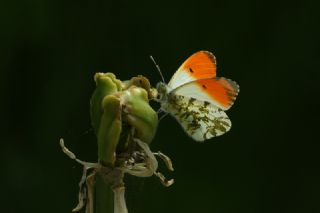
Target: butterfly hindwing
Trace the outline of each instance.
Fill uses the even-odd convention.
[[[211,53],[207,51],[198,51],[189,57],[179,68],[175,73],[168,84],[169,88],[173,89],[178,87],[186,83],[199,79],[212,78],[216,77],[216,61],[215,56]]]
[[[191,82],[185,84],[173,90],[171,93],[191,98],[195,98],[195,99],[208,102],[214,105],[223,110],[227,110],[231,107],[235,100],[238,94],[239,90],[239,86],[232,80],[221,77],[215,77],[217,78],[205,79],[201,79]]]
[[[208,102],[202,101],[197,100],[193,98],[190,98],[178,95],[171,95],[169,98],[166,111],[170,113],[181,125],[187,134],[191,137],[196,141],[200,142],[223,134],[230,130],[231,126],[231,122],[225,112],[212,104]]]

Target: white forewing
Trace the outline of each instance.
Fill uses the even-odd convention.
[[[182,85],[192,81],[197,80],[189,74],[188,71],[184,70],[182,67],[178,69],[178,70],[173,76],[170,80],[168,84],[168,86],[172,89],[174,89]]]
[[[231,122],[225,112],[214,105],[204,101],[200,101],[195,99],[177,95],[171,94],[169,97],[168,103],[165,104],[164,110],[170,113],[181,125],[187,134],[195,140],[199,142],[209,139],[213,137],[219,136],[225,133],[230,130],[231,126]]]

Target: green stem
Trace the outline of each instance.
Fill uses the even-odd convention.
[[[114,213],[114,194],[109,184],[104,181],[100,174],[97,174],[96,176],[95,195],[95,213]]]
[[[114,161],[115,163],[114,154],[115,150],[118,143],[121,131],[121,121],[120,100],[112,96],[109,96],[104,99],[102,104],[104,112],[101,117],[97,136],[98,142],[98,154],[99,162],[103,165],[112,168],[114,167]],[[96,179],[95,190],[95,213],[114,213],[114,194],[112,189],[109,183],[103,178],[101,174],[97,173]]]

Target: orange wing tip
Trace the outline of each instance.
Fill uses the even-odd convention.
[[[187,72],[190,76],[196,79],[212,78],[216,76],[216,59],[214,55],[211,52],[207,51],[198,51],[189,57],[182,65],[183,70]]]
[[[233,104],[239,92],[239,85],[235,82],[229,79],[224,78],[222,77],[218,77],[220,78],[208,79],[204,79],[197,81],[199,87],[201,87],[203,91],[204,92],[215,102],[217,103],[219,107],[224,110],[228,110]]]
[[[212,52],[204,50],[200,50],[202,51],[198,51],[204,54],[215,64],[217,64],[216,58],[214,54]]]
[[[225,105],[226,109],[226,110],[232,107],[240,91],[240,87],[239,84],[238,84],[234,81],[230,79],[224,78],[229,84],[229,86],[230,90],[227,93],[227,94],[230,99],[230,101],[228,105],[226,107]]]
[[[230,84],[232,87],[235,93],[238,94],[240,91],[240,87],[238,83],[230,79],[225,78]]]

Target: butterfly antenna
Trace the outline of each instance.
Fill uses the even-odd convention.
[[[157,64],[154,59],[152,55],[150,55],[151,60],[152,60],[156,67],[162,79],[162,82],[165,83],[165,81],[159,66]]]

